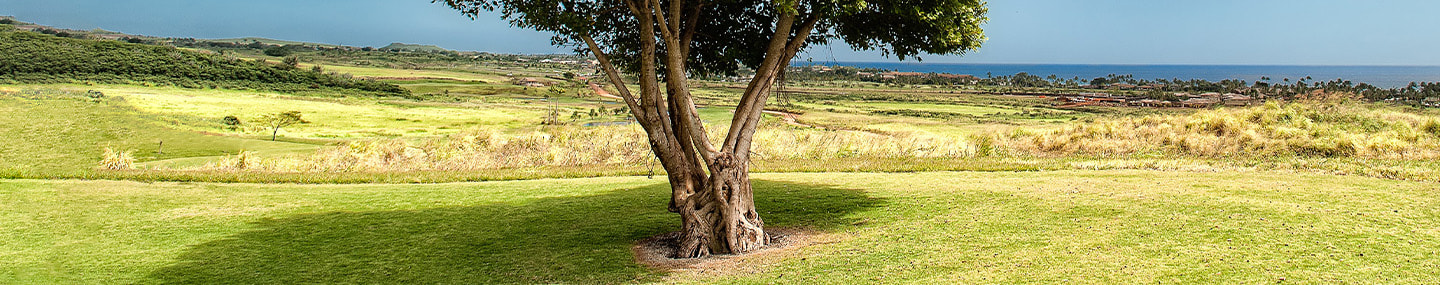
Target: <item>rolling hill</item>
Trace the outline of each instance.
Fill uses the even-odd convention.
[[[100,83],[139,84],[146,83],[196,88],[252,89],[297,92],[324,89],[358,90],[381,95],[408,95],[408,91],[395,85],[373,81],[351,79],[264,61],[243,60],[238,58],[165,46],[145,45],[106,40],[79,39],[20,30],[8,25],[0,25],[0,50],[7,51],[0,54],[0,83]]]

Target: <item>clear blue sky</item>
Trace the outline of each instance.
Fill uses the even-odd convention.
[[[990,22],[985,27],[990,39],[980,51],[963,56],[925,56],[925,62],[1004,63],[1159,64],[1404,65],[1440,65],[1440,16],[1440,0],[1221,0],[1199,1],[1118,0],[1000,0],[991,2]],[[260,0],[236,1],[178,0],[0,0],[0,15],[13,15],[27,21],[73,29],[102,29],[156,36],[208,38],[259,37],[360,46],[382,46],[392,42],[434,44],[451,49],[517,53],[556,53],[568,50],[549,46],[548,34],[513,29],[493,15],[473,21],[428,0]],[[843,46],[813,48],[807,56],[819,61],[893,61],[873,52],[854,52]]]

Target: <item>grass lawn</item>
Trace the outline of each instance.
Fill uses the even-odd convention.
[[[26,99],[0,96],[0,125],[0,152],[0,169],[32,173],[71,173],[89,171],[99,163],[104,148],[109,147],[122,151],[133,150],[137,161],[148,161],[217,156],[248,150],[265,154],[288,153],[314,150],[319,146],[310,144],[266,141],[234,137],[205,135],[197,132],[177,130],[166,127],[164,121],[170,119],[140,112],[127,103],[113,99],[99,102],[76,99]],[[164,142],[163,154],[159,153],[160,141]]]
[[[626,177],[414,185],[312,185],[0,180],[0,279],[20,283],[615,283],[645,282],[710,283],[1156,283],[1354,283],[1424,283],[1440,273],[1440,185],[1342,176],[1257,172],[1056,171],[1052,172],[950,172],[894,174],[756,174],[757,204],[769,226],[813,228],[826,241],[795,250],[752,257],[732,267],[703,271],[662,272],[636,265],[629,248],[635,241],[677,229],[677,219],[663,209],[669,193],[662,179]]]
[[[288,127],[281,130],[280,135],[286,137],[319,138],[360,138],[410,136],[433,136],[453,133],[476,127],[517,128],[538,125],[544,110],[537,106],[520,106],[512,104],[406,104],[367,98],[319,98],[287,95],[268,92],[112,85],[95,86],[73,85],[18,85],[6,89],[21,90],[52,90],[83,93],[88,90],[100,91],[111,97],[124,98],[122,105],[129,105],[136,109],[135,116],[147,116],[153,121],[175,128],[216,133],[224,133],[269,138],[270,130],[231,131],[221,128],[220,119],[228,115],[236,116],[243,122],[252,121],[265,114],[299,110],[310,123]],[[67,108],[36,103],[35,108]]]

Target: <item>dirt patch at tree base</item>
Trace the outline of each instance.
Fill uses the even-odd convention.
[[[833,238],[817,231],[803,228],[767,228],[766,232],[770,239],[766,246],[758,250],[738,255],[714,255],[702,258],[678,259],[670,258],[678,243],[679,232],[673,232],[638,241],[632,248],[637,262],[650,268],[671,272],[689,272],[711,274],[723,274],[735,272],[754,272],[757,266],[767,262],[760,262],[796,255],[797,249],[816,244],[834,243]]]

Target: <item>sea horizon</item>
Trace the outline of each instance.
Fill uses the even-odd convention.
[[[874,68],[907,72],[966,74],[984,78],[988,76],[1013,75],[1022,72],[1043,77],[1054,75],[1066,79],[1077,77],[1086,80],[1111,74],[1122,75],[1130,74],[1137,79],[1155,80],[1160,79],[1179,79],[1183,80],[1200,79],[1214,81],[1232,79],[1256,82],[1267,76],[1272,83],[1282,83],[1288,78],[1292,83],[1308,76],[1312,79],[1307,82],[1320,82],[1338,79],[1351,81],[1356,84],[1365,83],[1384,88],[1404,88],[1411,82],[1440,82],[1440,66],[1418,65],[1411,66],[1395,65],[1266,65],[1234,64],[1045,64],[1023,63],[1016,64],[996,63],[932,63],[898,62],[834,61],[822,62],[794,62],[795,66],[817,65]]]

